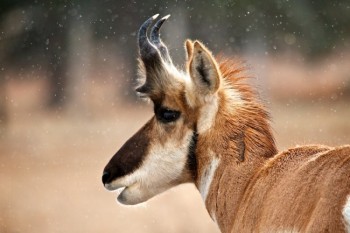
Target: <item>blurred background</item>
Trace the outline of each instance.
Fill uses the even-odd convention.
[[[68,1],[24,0],[0,0],[0,233],[41,232],[219,232],[207,214],[199,194],[192,185],[182,185],[162,194],[139,206],[126,207],[116,203],[114,194],[106,191],[102,186],[101,177],[103,168],[114,153],[152,114],[152,106],[137,99],[133,91],[136,81],[137,54],[136,39],[137,30],[142,22],[156,13],[172,15],[162,30],[162,37],[167,44],[176,64],[182,68],[185,58],[183,46],[185,38],[200,39],[216,54],[241,58],[249,66],[250,82],[257,87],[264,101],[271,111],[276,139],[280,150],[300,144],[320,143],[334,146],[350,143],[350,2],[346,0],[323,1],[303,0],[230,1],[226,0],[205,1],[119,0],[72,0]]]

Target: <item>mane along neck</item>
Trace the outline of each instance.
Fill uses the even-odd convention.
[[[222,218],[231,219],[231,215],[235,213],[234,209],[239,205],[236,202],[243,193],[251,177],[258,168],[269,158],[275,155],[277,151],[270,125],[270,118],[268,113],[264,106],[260,103],[255,93],[250,86],[241,82],[245,78],[241,69],[234,61],[219,59],[220,69],[223,79],[223,84],[218,94],[219,98],[218,109],[215,120],[210,129],[202,134],[199,134],[196,154],[198,162],[196,185],[201,193],[206,205],[208,211],[214,221],[218,221],[220,228],[224,227],[222,222]],[[219,203],[218,199],[226,198],[226,194],[231,197],[229,202],[224,201]],[[224,202],[226,206],[219,206]],[[221,189],[222,185],[226,186]]]
[[[209,150],[219,157],[225,157],[230,158],[232,162],[240,163],[253,160],[257,158],[261,158],[265,159],[271,157],[277,153],[275,142],[270,125],[270,116],[265,107],[258,98],[257,95],[250,86],[241,81],[247,78],[244,75],[244,69],[233,60],[225,59],[218,59],[223,83],[218,94],[219,98],[218,109],[215,119],[209,130],[199,135],[199,140],[203,143],[198,146],[200,157],[205,157]]]

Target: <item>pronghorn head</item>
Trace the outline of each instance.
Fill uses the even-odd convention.
[[[187,182],[196,182],[198,174],[198,162],[197,153],[207,142],[199,140],[210,132],[213,138],[221,133],[214,129],[218,119],[218,112],[223,117],[227,117],[227,111],[234,111],[235,106],[241,105],[243,101],[239,93],[234,90],[231,81],[225,80],[217,62],[206,47],[201,42],[186,40],[185,47],[187,54],[186,71],[180,71],[173,64],[167,48],[158,36],[160,28],[168,16],[164,17],[154,24],[148,38],[147,33],[149,28],[158,15],[155,15],[143,23],[138,32],[139,58],[140,75],[146,80],[136,91],[153,102],[154,110],[154,116],[133,136],[129,139],[111,159],[104,170],[102,179],[105,187],[109,190],[124,188],[118,197],[119,202],[126,204],[135,204],[143,202],[156,195],[176,185]],[[234,69],[230,67],[229,73],[238,73],[240,69]],[[214,138],[209,143],[214,144],[218,139]],[[248,91],[242,95],[249,99]],[[220,121],[221,126],[226,122]]]

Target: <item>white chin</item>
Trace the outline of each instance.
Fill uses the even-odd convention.
[[[124,205],[134,205],[140,203],[139,201],[134,200],[135,198],[131,194],[129,190],[128,192],[128,187],[123,188],[125,189],[118,189],[117,192],[117,198],[118,202]]]
[[[123,189],[118,189],[118,194],[117,201],[122,204],[125,205],[134,205],[142,203],[148,200],[151,197],[146,197],[140,193],[140,190],[130,187],[126,187]]]

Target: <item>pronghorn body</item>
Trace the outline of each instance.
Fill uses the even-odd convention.
[[[207,209],[212,218],[216,220],[222,232],[344,232],[349,231],[349,221],[350,205],[347,201],[350,191],[350,147],[331,148],[319,146],[305,146],[291,149],[276,155],[256,167],[253,172],[245,173],[246,168],[237,168],[237,165],[228,165],[224,163],[217,167],[206,202]]]
[[[167,16],[158,21],[151,30],[151,41],[147,37],[147,30],[156,16],[146,21],[141,27],[138,35],[140,52],[140,73],[147,80],[136,91],[152,100],[155,114],[134,136],[127,141],[106,166],[102,180],[108,190],[124,189],[117,198],[120,202],[126,204],[138,204],[176,185],[187,182],[193,182],[200,192],[210,215],[222,232],[345,232],[350,230],[350,146],[331,148],[323,146],[304,146],[277,153],[269,122],[269,115],[250,87],[242,83],[243,71],[236,63],[230,60],[217,61],[203,44],[197,41],[186,41],[187,60],[186,65],[186,72],[180,71],[173,65],[167,49],[159,38],[159,30]]]

